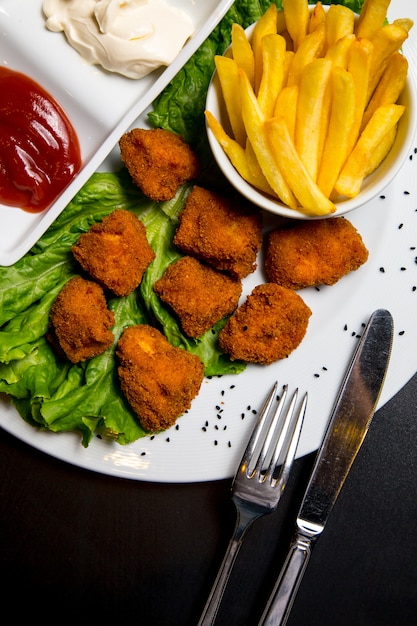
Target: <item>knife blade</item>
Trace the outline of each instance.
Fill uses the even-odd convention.
[[[317,454],[311,475],[296,520],[296,532],[280,574],[261,618],[258,626],[283,626],[287,620],[299,586],[311,555],[312,549],[324,530],[327,521],[352,465],[364,440],[375,410],[385,378],[391,352],[393,337],[393,319],[388,310],[378,309],[371,315],[349,365],[333,408],[322,444]]]

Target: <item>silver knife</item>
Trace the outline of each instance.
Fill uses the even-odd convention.
[[[390,356],[393,338],[393,322],[391,314],[382,308],[372,314],[355,351],[336,400],[323,441],[317,455],[310,479],[296,521],[296,532],[285,562],[258,626],[283,626],[287,620],[300,583],[316,541],[323,531],[326,523],[351,467],[364,440],[377,404],[384,381]]]

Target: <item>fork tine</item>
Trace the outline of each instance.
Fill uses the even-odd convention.
[[[281,491],[285,488],[296,452],[300,437],[307,406],[308,394],[305,392],[298,412],[294,412],[294,410],[298,395],[298,389],[296,389],[293,395],[287,414],[287,418],[285,423],[272,460],[270,466],[271,483],[274,487],[278,486]],[[281,459],[279,476],[275,478],[275,471]],[[285,441],[281,446],[281,440]]]
[[[243,454],[241,463],[237,473],[244,472],[249,476],[249,465],[258,443],[269,414],[270,409],[273,403],[278,384],[279,383],[275,382],[260,412],[250,438]]]

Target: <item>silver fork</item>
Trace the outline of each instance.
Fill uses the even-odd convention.
[[[295,411],[299,389],[296,389],[286,410],[284,408],[288,392],[288,385],[283,386],[283,392],[277,402],[276,397],[278,383],[275,383],[272,388],[259,415],[232,484],[232,498],[237,511],[236,525],[221,566],[212,588],[199,622],[197,626],[208,626],[214,624],[225,589],[238,553],[245,535],[254,520],[264,515],[271,513],[276,509],[287,482],[299,440],[307,403],[307,393],[303,397],[300,407]]]

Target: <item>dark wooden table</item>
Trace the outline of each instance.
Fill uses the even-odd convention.
[[[40,620],[42,624],[57,623],[137,624],[141,626],[195,626],[234,526],[235,514],[230,498],[230,480],[192,484],[161,484],[132,481],[89,472],[47,456],[0,430],[0,552],[2,579],[1,588],[6,625],[23,620]],[[287,626],[417,626],[417,375],[385,406],[376,413],[368,435],[324,533],[316,545]],[[278,512],[259,520],[250,531],[241,552],[218,618],[219,626],[256,626],[293,532],[295,515],[312,465],[314,454],[298,460]]]

